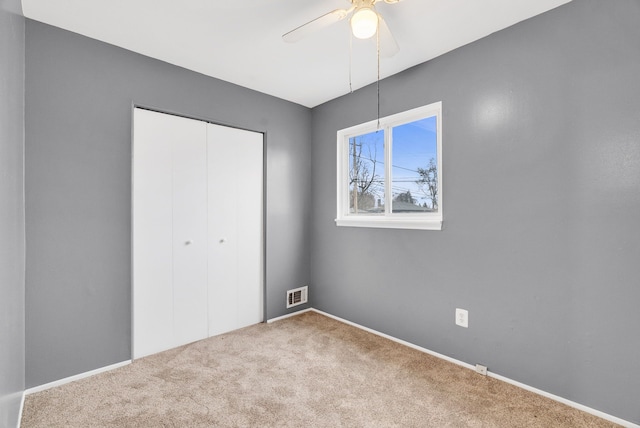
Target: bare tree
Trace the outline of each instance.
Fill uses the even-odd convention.
[[[361,209],[365,209],[372,208],[375,204],[375,196],[373,192],[373,185],[381,178],[376,174],[377,162],[377,151],[375,145],[372,150],[370,145],[361,137],[355,137],[349,147],[352,160],[349,172],[349,186],[351,190],[351,205],[356,213]],[[367,147],[364,158],[362,153],[365,146]]]
[[[438,172],[436,163],[434,158],[431,158],[427,168],[418,167],[417,170],[421,178],[415,182],[431,201],[431,207],[434,211],[438,209]]]

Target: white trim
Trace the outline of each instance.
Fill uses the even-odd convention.
[[[442,221],[435,219],[416,219],[414,220],[409,217],[403,219],[399,218],[393,218],[390,216],[385,217],[379,216],[366,216],[361,215],[357,216],[349,216],[338,219],[335,220],[337,226],[354,227],[381,228],[407,229],[426,230],[442,230]]]
[[[20,428],[22,425],[22,418],[24,407],[26,393],[24,390],[21,394],[21,403],[20,403],[18,419],[16,428]]]
[[[267,324],[282,320],[309,312],[314,312],[343,323],[403,345],[466,368],[475,371],[475,366],[405,341],[344,319],[314,308],[309,308],[267,320]],[[640,425],[633,423],[603,412],[550,393],[503,376],[489,371],[487,371],[488,376],[561,403],[617,424],[627,428],[640,428]],[[28,389],[23,392],[20,409],[19,422],[21,422],[25,396],[101,373],[125,366],[131,363],[131,359],[123,362],[112,365],[87,372],[49,383]]]
[[[275,318],[269,319],[265,322],[268,324],[278,321],[282,320],[302,314],[311,311],[316,311],[313,309],[307,308],[309,309],[305,309],[298,311],[294,312],[281,316]]]
[[[492,372],[488,371],[488,376],[523,389],[553,400],[603,419],[623,426],[627,428],[640,428],[640,425],[627,421],[617,417],[550,393],[514,380]],[[346,324],[360,329],[428,354],[455,364],[469,369],[475,371],[475,366],[405,341],[369,328],[313,308],[304,311],[312,311]],[[288,315],[291,316],[299,314],[297,313]]]
[[[313,308],[311,310],[317,313],[328,317],[338,321],[360,329],[376,335],[411,348],[461,366],[475,371],[475,366],[433,351],[427,349],[411,343],[377,331],[349,321]]]
[[[45,384],[30,388],[25,391],[25,395],[27,395],[39,392],[55,387],[63,385],[69,383],[101,373],[109,371],[131,364],[132,360],[128,360],[122,362],[111,365],[86,372],[55,381]]]
[[[337,188],[337,210],[335,222],[337,226],[405,229],[434,230],[441,230],[443,218],[442,186],[443,174],[442,151],[442,101],[430,104],[337,131]],[[430,117],[435,117],[437,130],[436,137],[437,151],[436,155],[438,174],[438,212],[410,213],[392,213],[391,188],[393,182],[391,161],[392,141],[391,132],[392,128]],[[360,213],[349,213],[349,191],[348,187],[349,167],[349,142],[350,138],[380,131],[384,131],[384,152],[385,212],[371,215]]]
[[[564,398],[519,382],[495,373],[487,372],[488,376],[537,394],[577,409],[628,428],[640,428],[640,425],[635,424],[617,417],[572,401]]]

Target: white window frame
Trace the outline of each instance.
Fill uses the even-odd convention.
[[[337,131],[337,217],[335,221],[337,226],[433,230],[441,230],[443,221],[442,180],[443,174],[442,151],[442,101],[431,104],[382,118]],[[438,213],[392,213],[391,187],[392,183],[391,164],[392,142],[391,128],[433,116],[436,116],[437,132],[438,204]],[[349,190],[348,186],[349,168],[349,139],[358,136],[377,131],[384,130],[385,188],[385,212],[380,214],[358,214],[349,212]]]

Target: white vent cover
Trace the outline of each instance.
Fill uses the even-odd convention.
[[[308,286],[304,286],[296,289],[288,290],[287,293],[287,303],[286,307],[288,308],[302,304],[307,303],[308,301]]]

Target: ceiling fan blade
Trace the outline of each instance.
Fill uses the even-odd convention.
[[[353,7],[348,10],[342,9],[337,9],[298,27],[282,36],[283,40],[290,43],[296,42],[310,34],[346,18],[346,16],[354,9]]]
[[[380,55],[384,57],[391,57],[398,53],[400,49],[394,37],[384,19],[379,14],[379,33]]]

